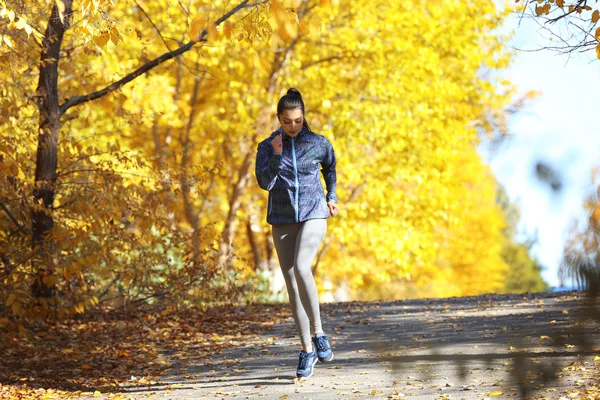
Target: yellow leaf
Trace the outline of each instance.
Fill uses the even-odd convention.
[[[233,24],[228,20],[227,20],[224,25],[224,34],[227,39],[231,39],[233,32]]]
[[[110,39],[110,34],[107,30],[99,35],[94,36],[93,39],[97,46],[98,45],[100,47],[104,47]]]
[[[94,368],[88,364],[84,364],[79,368],[85,370],[90,370]]]
[[[595,38],[600,41],[600,28],[597,28],[595,32]]]
[[[118,43],[123,41],[123,38],[116,28],[112,28],[110,32],[110,40],[116,45],[118,45]]]
[[[208,40],[211,41],[216,41],[220,38],[220,34],[214,22],[212,22],[208,24],[207,32]]]
[[[189,34],[192,41],[197,41],[200,39],[200,35],[202,31],[205,24],[205,19],[203,15],[197,15],[193,20],[190,26],[190,30]]]
[[[64,2],[61,0],[56,0],[56,4],[61,22],[64,24],[64,13],[66,9]]]
[[[95,391],[94,393],[94,397],[101,397],[102,395],[103,394],[99,391]]]
[[[6,306],[10,307],[14,302],[16,299],[16,295],[13,293],[11,293],[8,298],[6,302]]]
[[[600,356],[595,356],[594,361],[600,361]]]
[[[7,46],[14,49],[14,44],[11,38],[7,36],[2,36],[2,39]]]
[[[300,22],[299,29],[300,33],[304,35],[308,35],[310,32],[310,27],[309,23],[305,20],[303,20]]]
[[[504,393],[500,390],[496,390],[496,391],[491,392],[490,391],[489,396],[499,396],[503,394]]]
[[[280,1],[272,1],[269,10],[269,23],[271,27],[274,31],[278,30],[281,27],[283,18],[285,11]]]
[[[561,8],[565,7],[564,6],[564,0],[556,0],[556,5]]]
[[[20,18],[19,19],[15,24],[15,28],[19,30],[23,30],[27,24],[25,20],[26,19]]]
[[[599,21],[600,19],[600,11],[598,10],[594,10],[594,12],[592,14],[592,22],[595,23]]]

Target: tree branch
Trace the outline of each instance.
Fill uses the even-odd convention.
[[[10,211],[5,203],[0,198],[0,208],[2,208],[11,221],[12,221],[23,234],[28,235],[30,235],[29,234],[16,218]]]
[[[148,14],[145,10],[139,3],[137,0],[133,0],[136,5],[146,17],[150,23],[156,31],[159,36],[167,49],[171,52],[171,49],[167,43],[161,32]]]
[[[145,73],[167,61],[178,56],[191,49],[197,43],[207,41],[207,30],[204,29],[197,40],[193,40],[182,46],[172,51],[167,52],[155,59],[143,65],[119,80],[101,90],[82,96],[75,96],[68,99],[60,107],[60,115],[64,114],[69,108],[97,99],[117,90],[128,83]],[[214,24],[217,26],[245,7],[250,0],[243,0],[242,2],[218,19]]]
[[[578,7],[585,6],[587,2],[587,0],[579,0],[577,4],[573,6],[573,10],[555,18],[549,18],[547,22],[551,23],[555,23],[564,18],[572,14],[577,12]]]

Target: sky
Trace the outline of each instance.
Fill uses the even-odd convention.
[[[532,104],[512,118],[509,126],[510,136],[499,149],[492,151],[482,148],[482,155],[490,165],[496,177],[505,188],[511,201],[519,205],[521,216],[518,228],[520,239],[537,236],[537,243],[532,249],[532,253],[544,267],[542,277],[551,286],[559,286],[558,269],[562,258],[564,243],[571,225],[575,221],[583,222],[585,216],[583,205],[586,194],[591,190],[591,169],[600,165],[600,135],[598,111],[600,104],[600,60],[596,60],[594,51],[569,57],[549,50],[537,52],[522,51],[536,49],[551,44],[532,21],[523,20],[519,26],[519,19],[512,15],[504,28],[515,30],[509,45],[518,49],[511,67],[505,72],[505,76],[518,86],[521,93],[533,90],[541,93]],[[564,184],[561,191],[556,192],[536,179],[535,164],[541,160],[559,171]]]

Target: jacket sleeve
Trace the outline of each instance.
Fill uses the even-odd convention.
[[[324,159],[321,163],[322,168],[321,171],[323,175],[325,181],[327,194],[326,195],[326,202],[333,201],[337,203],[338,200],[336,194],[336,160],[335,153],[333,147],[329,141],[325,139],[326,144],[325,148],[326,148]]]
[[[258,147],[255,168],[255,173],[258,184],[264,190],[270,191],[276,183],[278,174],[280,170],[282,156],[275,153],[261,143]]]

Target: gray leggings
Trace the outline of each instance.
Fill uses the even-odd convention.
[[[272,225],[272,234],[279,261],[285,280],[295,323],[300,335],[302,346],[311,347],[311,327],[313,332],[322,331],[317,287],[312,272],[312,263],[323,240],[327,229],[327,219],[313,219],[301,223]]]

